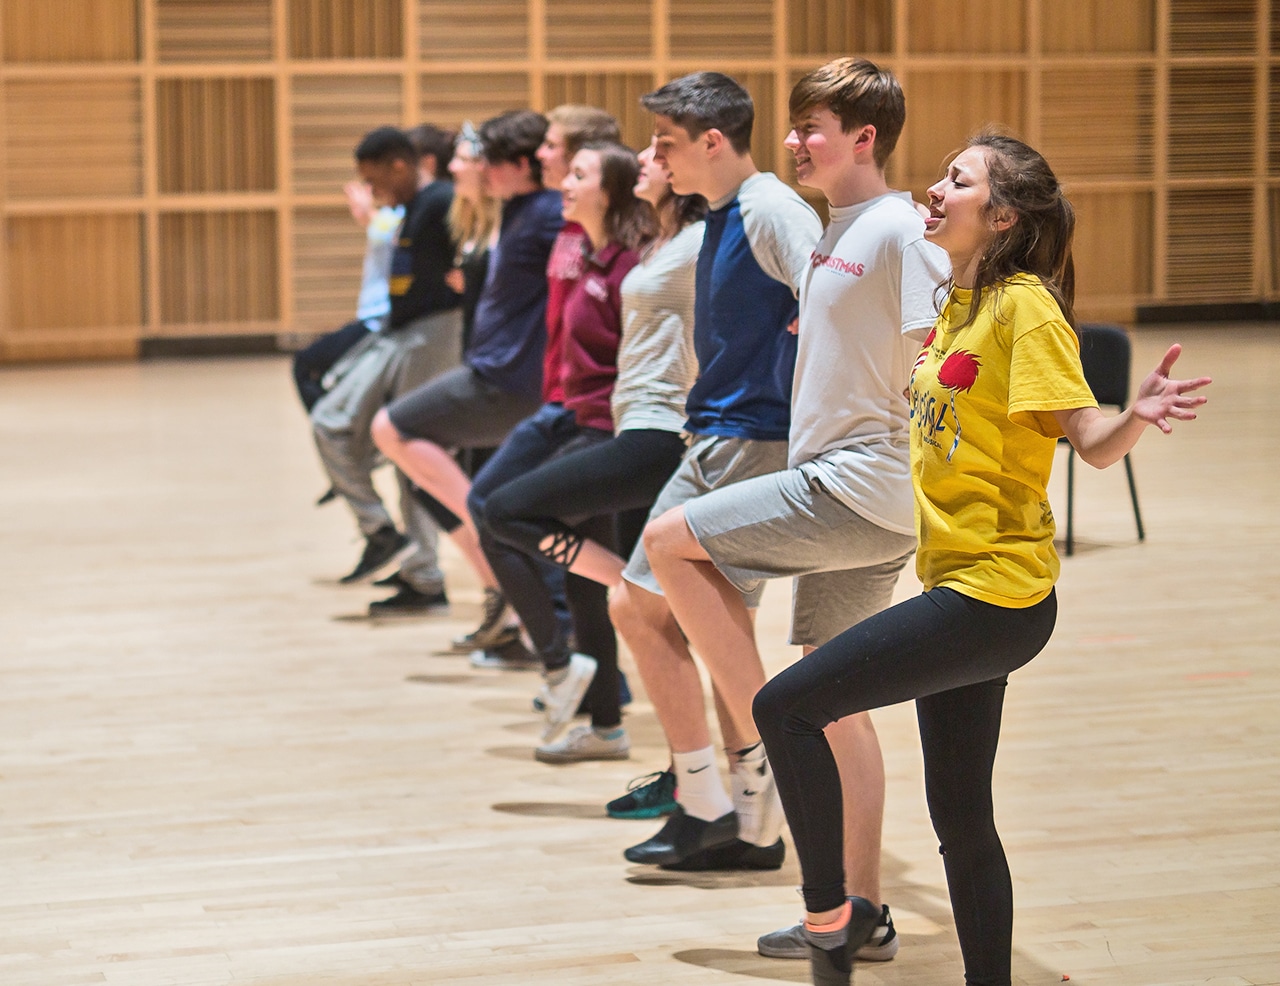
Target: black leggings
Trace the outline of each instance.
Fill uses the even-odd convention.
[[[678,433],[636,428],[602,441],[587,431],[546,463],[493,491],[484,503],[484,533],[513,551],[500,558],[490,555],[504,592],[541,653],[550,653],[563,646],[552,598],[542,579],[536,577],[535,557],[568,569],[586,538],[627,556],[641,532],[648,511],[686,449]],[[586,698],[595,727],[607,728],[619,724],[616,639],[608,614],[607,587],[569,573],[566,585],[579,650],[597,659],[597,675]],[[555,540],[546,550],[540,545],[547,536]]]
[[[1012,882],[993,818],[991,783],[1007,675],[1033,659],[1049,640],[1056,617],[1056,594],[1029,608],[1011,609],[985,603],[940,587],[886,610],[847,630],[767,683],[755,699],[753,713],[772,765],[800,861],[806,907],[813,913],[836,909],[844,903],[842,798],[838,769],[822,729],[848,715],[915,699],[924,761],[927,802],[942,856],[969,986],[1008,986],[1011,980]]]

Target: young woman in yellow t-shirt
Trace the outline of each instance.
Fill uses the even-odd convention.
[[[1190,420],[1206,398],[1190,394],[1211,381],[1168,378],[1181,347],[1174,345],[1139,388],[1136,401],[1118,417],[1102,416],[1082,375],[1073,315],[1072,210],[1050,168],[1038,152],[1010,137],[986,134],[973,138],[930,192],[926,237],[948,251],[954,274],[937,323],[916,362],[908,391],[912,412],[912,459],[918,538],[917,570],[925,592],[846,631],[769,682],[755,698],[754,716],[770,758],[800,860],[814,983],[848,983],[851,956],[873,930],[880,911],[859,898],[845,898],[842,859],[841,787],[823,728],[841,717],[911,699],[916,700],[930,813],[941,846],[968,986],[1010,986],[1012,895],[1010,874],[993,821],[991,779],[1007,675],[1030,661],[1048,642],[1056,617],[1054,527],[1046,490],[1057,438],[1065,434],[1085,461],[1102,468],[1124,457],[1149,423],[1169,433],[1171,420]]]

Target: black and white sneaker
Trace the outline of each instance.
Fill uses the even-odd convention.
[[[367,537],[364,550],[356,567],[347,575],[340,579],[341,584],[352,584],[366,580],[388,565],[397,560],[411,548],[411,540],[391,526],[384,526]]]
[[[452,647],[455,652],[468,653],[478,650],[497,650],[519,640],[520,630],[518,625],[506,622],[507,606],[504,595],[498,589],[484,588],[483,617],[480,626],[475,630],[452,641]]]

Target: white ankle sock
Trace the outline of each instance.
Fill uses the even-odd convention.
[[[740,840],[759,846],[772,846],[780,836],[784,815],[774,779],[762,743],[758,743],[732,756],[732,797],[734,808],[738,814]]]
[[[706,821],[713,821],[734,810],[734,805],[726,793],[717,766],[715,749],[710,746],[703,749],[685,753],[673,752],[672,756],[677,788],[677,801],[688,815]]]

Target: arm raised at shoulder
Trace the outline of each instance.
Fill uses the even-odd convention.
[[[1063,432],[1084,461],[1097,468],[1104,468],[1118,461],[1134,447],[1147,426],[1153,424],[1166,434],[1172,431],[1170,420],[1195,420],[1195,409],[1205,404],[1208,398],[1192,393],[1209,385],[1213,381],[1208,376],[1185,380],[1172,379],[1169,374],[1183,347],[1175,343],[1166,353],[1160,364],[1140,385],[1136,400],[1118,416],[1107,417],[1094,407],[1067,409],[1053,412]]]

